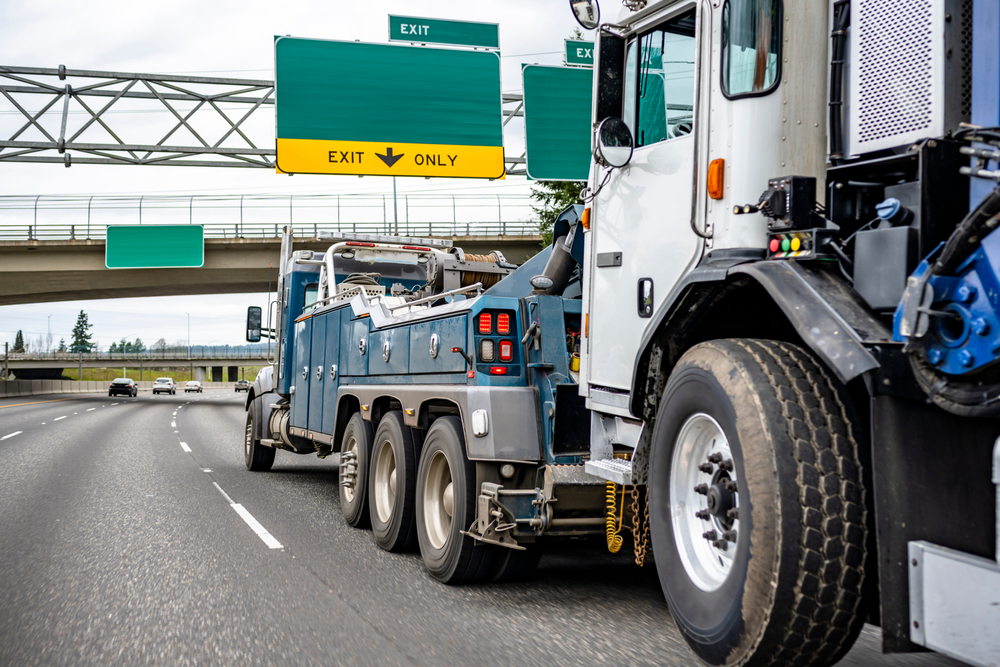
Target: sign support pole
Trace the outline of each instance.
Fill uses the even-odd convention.
[[[398,225],[398,216],[397,197],[396,182],[396,178],[397,177],[393,176],[393,193],[394,215],[394,234],[397,235],[399,234]]]

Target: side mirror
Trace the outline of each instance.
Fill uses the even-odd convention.
[[[600,19],[600,12],[597,0],[570,0],[570,6],[577,21],[584,29],[589,30],[595,29],[599,25]]]
[[[602,121],[597,130],[598,138],[595,153],[595,158],[600,164],[614,168],[624,167],[630,161],[633,151],[633,141],[631,133],[624,121],[616,117],[609,117]]]
[[[261,330],[262,308],[258,306],[248,306],[246,329],[246,342],[259,342],[261,339]]]

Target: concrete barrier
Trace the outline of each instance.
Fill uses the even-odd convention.
[[[86,381],[80,382],[69,380],[0,380],[0,398],[57,394],[100,393],[104,393],[109,389],[110,381]],[[206,391],[217,390],[224,390],[235,391],[235,382],[203,382],[203,387]],[[141,392],[151,392],[153,381],[137,382]],[[177,385],[177,393],[183,393],[183,383]]]

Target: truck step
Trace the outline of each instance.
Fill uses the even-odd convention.
[[[603,459],[599,460],[585,461],[585,471],[589,474],[622,485],[628,485],[632,484],[632,463],[630,460],[618,459]]]

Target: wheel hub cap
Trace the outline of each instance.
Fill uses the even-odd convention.
[[[453,517],[453,506],[454,502],[453,493],[453,483],[449,483],[445,489],[442,499],[443,508],[448,517]]]

